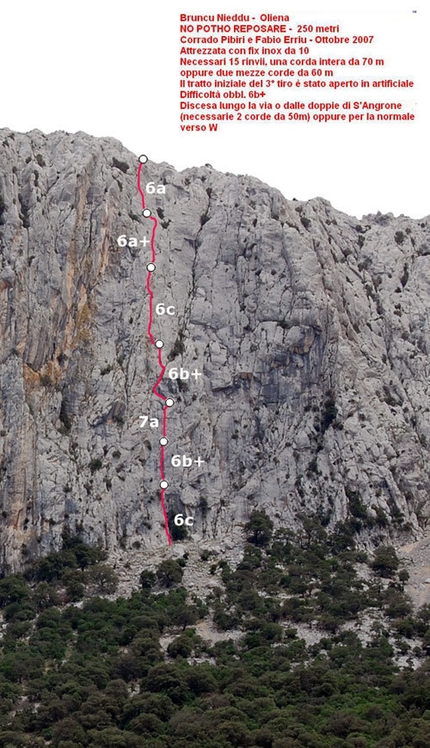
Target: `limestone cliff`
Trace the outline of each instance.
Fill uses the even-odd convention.
[[[177,173],[170,165],[147,162],[142,168],[142,184],[155,183],[145,202],[159,220],[156,233],[157,267],[152,279],[154,303],[175,306],[175,315],[154,315],[153,333],[164,342],[166,373],[159,390],[176,401],[168,416],[166,507],[170,517],[179,512],[195,517],[190,539],[199,545],[235,543],[253,508],[264,508],[276,523],[297,526],[298,512],[318,513],[329,526],[352,517],[363,545],[375,543],[383,535],[395,540],[418,537],[429,513],[430,221],[376,214],[357,220],[333,209],[325,199],[295,202],[251,177],[217,173],[210,165]],[[142,240],[149,236],[136,181],[138,159],[114,140],[60,132],[46,136],[37,131],[24,135],[5,130],[0,131],[0,311],[1,351],[0,454],[2,559],[7,568],[17,570],[27,558],[58,547],[65,524],[91,542],[101,542],[109,551],[165,548],[166,542],[159,490],[160,428],[141,427],[143,414],[161,420],[162,408],[151,390],[159,374],[156,352],[148,336],[147,248]],[[203,376],[173,381],[167,374],[172,367],[201,371]],[[204,459],[200,466],[172,467],[173,455]],[[118,236],[136,237],[139,246],[118,246]]]

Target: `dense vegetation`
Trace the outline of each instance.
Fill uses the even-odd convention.
[[[342,524],[331,537],[316,518],[302,518],[303,531],[296,537],[285,531],[273,534],[272,521],[262,512],[254,512],[246,529],[247,543],[242,561],[235,570],[205,553],[208,568],[219,583],[202,602],[181,587],[185,561],[165,560],[155,572],[143,570],[140,590],[127,598],[112,599],[118,581],[103,552],[65,534],[62,552],[46,557],[23,574],[0,579],[0,603],[4,620],[0,659],[0,747],[23,746],[149,748],[244,748],[249,745],[264,748],[430,748],[430,667],[424,657],[430,653],[430,605],[415,614],[403,590],[406,577],[392,548],[382,546],[371,560],[354,550],[351,529]],[[196,625],[202,618],[210,619],[226,637],[212,646],[198,635]],[[359,638],[355,624],[365,615],[369,621],[367,639]],[[307,645],[299,633],[304,623],[315,635],[313,644]],[[414,670],[409,656],[422,661]],[[402,656],[407,664],[401,669],[397,662]]]

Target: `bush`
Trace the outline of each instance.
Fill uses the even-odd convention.
[[[375,573],[384,578],[392,578],[399,567],[399,560],[394,548],[391,546],[382,546],[376,550],[373,561],[370,564]]]
[[[186,634],[182,634],[179,636],[169,644],[167,648],[167,652],[170,657],[175,658],[179,656],[185,658],[189,657],[193,650],[193,643],[192,638]]]
[[[10,603],[16,603],[29,599],[29,591],[23,576],[21,575],[17,574],[12,576],[4,578],[0,580],[0,608]]]
[[[174,523],[174,518],[177,514],[173,512],[169,516],[168,520],[169,530],[171,537],[173,541],[179,542],[186,539],[188,535],[187,527],[185,525],[178,525]]]
[[[68,600],[74,602],[83,599],[85,591],[83,574],[81,570],[75,569],[68,569],[63,573],[61,580],[65,588]]]
[[[151,589],[155,585],[157,578],[154,572],[145,569],[141,573],[139,578],[142,589]]]
[[[92,474],[96,471],[102,468],[103,464],[101,459],[99,458],[93,458],[90,462],[88,466],[90,469]]]
[[[33,602],[37,610],[40,611],[44,610],[59,604],[59,596],[53,585],[43,581],[37,585],[33,592]]]
[[[387,606],[385,610],[387,616],[391,618],[402,618],[411,615],[412,611],[412,606],[410,601],[404,593],[393,588],[388,588],[383,596]]]
[[[272,536],[273,528],[273,522],[264,510],[254,510],[251,514],[248,522],[245,526],[245,531],[247,534],[247,541],[258,546],[264,546],[268,544]]]
[[[180,583],[183,576],[183,570],[178,561],[169,558],[161,563],[156,572],[158,580],[161,586],[168,588]]]
[[[321,417],[321,432],[324,433],[333,423],[336,419],[338,413],[333,393],[327,393],[326,400],[324,404],[324,410]]]
[[[86,579],[90,584],[94,585],[95,591],[99,594],[114,594],[117,590],[119,579],[113,568],[105,564],[98,564],[89,568],[85,573]]]

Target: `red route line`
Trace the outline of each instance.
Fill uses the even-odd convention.
[[[157,390],[164,376],[167,367],[163,363],[161,349],[158,349],[158,364],[160,368],[160,372],[157,380],[152,388],[153,394],[164,402],[163,411],[162,434],[166,438],[167,426],[167,412],[168,408],[165,404],[167,398]],[[152,333],[153,315],[153,303],[154,295],[151,286],[151,272],[148,271],[146,282],[146,286],[149,296],[149,319],[147,331],[152,345],[155,346],[156,341]],[[173,543],[169,530],[167,513],[165,503],[165,489],[160,489],[160,499],[164,520],[164,528],[169,546]],[[155,264],[156,259],[155,242],[155,236],[158,225],[157,219],[151,215],[150,218],[153,223],[151,235],[151,261]],[[145,196],[141,186],[141,179],[142,163],[139,163],[137,175],[137,186],[141,199],[143,211],[145,208]],[[160,476],[160,480],[165,480],[165,471],[164,467],[165,459],[165,447],[161,444],[160,451],[160,460],[159,464]]]

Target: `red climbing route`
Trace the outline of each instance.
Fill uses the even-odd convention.
[[[162,401],[163,405],[162,436],[160,439],[160,460],[159,464],[160,478],[160,499],[164,520],[165,532],[169,545],[173,544],[169,529],[168,520],[165,503],[165,491],[168,485],[165,476],[165,447],[168,443],[167,436],[167,410],[175,403],[172,399],[164,396],[158,389],[164,376],[167,366],[163,364],[162,353],[163,342],[154,338],[152,331],[154,294],[151,287],[151,278],[152,274],[156,269],[156,261],[155,238],[158,222],[149,209],[145,206],[145,195],[141,185],[141,174],[143,165],[148,160],[146,156],[140,156],[137,174],[137,186],[141,199],[143,216],[150,219],[152,223],[150,246],[151,252],[151,262],[147,264],[148,275],[147,273],[146,286],[149,297],[149,318],[147,331],[151,344],[156,348],[158,353],[157,358],[159,369],[159,375],[155,383],[152,388],[154,395]]]

